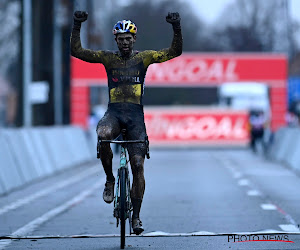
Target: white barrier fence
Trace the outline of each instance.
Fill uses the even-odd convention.
[[[41,127],[14,129],[0,129],[0,195],[8,192],[23,185],[63,170],[69,168],[85,163],[96,160],[96,135],[93,137],[80,128],[69,126],[62,126],[60,127]]]
[[[268,154],[271,159],[282,163],[295,170],[300,172],[300,129],[298,128],[290,128],[286,127],[280,129],[275,133],[274,140],[271,146],[268,151]]]
[[[88,133],[79,127],[65,126],[59,127],[41,127],[14,129],[0,129],[0,195],[7,193],[28,183],[78,165],[89,162],[96,159],[96,132],[94,135],[94,130]],[[271,159],[282,163],[300,172],[300,128],[281,128],[275,134],[273,142],[268,150],[268,154]]]

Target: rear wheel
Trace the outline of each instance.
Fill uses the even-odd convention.
[[[125,233],[126,215],[126,175],[126,169],[124,168],[122,168],[118,171],[120,171],[120,219],[121,225],[120,229],[121,237],[121,249],[124,249],[125,245]]]

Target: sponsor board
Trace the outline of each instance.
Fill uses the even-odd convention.
[[[233,54],[221,53],[217,54],[195,53],[185,53],[178,57],[160,64],[153,64],[149,66],[145,80],[146,86],[198,86],[219,84],[223,82],[234,81],[258,81],[267,82],[271,86],[285,86],[285,82],[287,78],[287,70],[286,72],[287,60],[284,54]],[[72,57],[72,64],[71,79],[83,79],[90,80],[98,85],[107,85],[107,75],[103,65],[87,63],[78,59]],[[72,84],[91,84],[88,81],[80,83],[72,82]]]
[[[151,146],[161,146],[165,145],[178,147],[183,146],[218,146],[222,145],[243,146],[247,145],[249,142],[248,115],[246,111],[237,111],[213,109],[177,108],[179,109],[170,108],[158,109],[149,108],[145,110],[145,122]]]
[[[270,90],[271,118],[271,129],[274,131],[281,127],[286,125],[285,117],[287,106],[286,82],[287,78],[287,57],[283,54],[249,53],[183,53],[181,56],[160,64],[154,64],[149,67],[145,80],[145,87],[188,87],[217,86],[225,82],[245,82],[249,81],[260,82],[267,84]],[[89,100],[88,91],[82,92],[81,96],[73,93],[79,92],[79,89],[87,88],[91,86],[107,86],[107,75],[104,66],[100,64],[91,64],[72,57],[71,60],[71,111],[72,123],[86,127],[86,122],[90,103],[85,103],[81,99]],[[132,79],[133,82],[139,82],[141,79]],[[113,79],[116,81],[120,79]]]

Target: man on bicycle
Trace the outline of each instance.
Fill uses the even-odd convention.
[[[96,132],[99,137],[104,140],[110,140],[115,138],[120,134],[121,129],[125,128],[127,132],[127,140],[144,140],[146,136],[142,98],[144,93],[144,80],[147,69],[150,64],[165,62],[182,54],[182,38],[180,22],[180,17],[178,13],[167,13],[166,21],[172,24],[174,34],[172,43],[170,48],[158,51],[148,50],[142,52],[134,51],[133,48],[136,38],[137,28],[135,24],[129,20],[118,21],[113,28],[113,32],[119,51],[94,51],[82,48],[80,37],[80,33],[81,23],[87,20],[88,14],[82,11],[76,11],[74,14],[74,22],[71,37],[71,55],[87,62],[103,64],[107,72],[109,92],[109,99],[108,108],[105,114],[98,124]],[[131,197],[133,208],[132,223],[132,227],[135,234],[139,234],[144,231],[139,215],[145,188],[144,169],[144,162],[146,151],[146,145],[142,143],[137,143],[128,145],[129,158],[133,176],[133,182],[131,192]],[[111,203],[114,197],[114,186],[115,180],[112,169],[112,162],[113,154],[111,149],[109,143],[102,143],[100,150],[100,157],[106,176],[106,182],[103,194],[104,202]]]

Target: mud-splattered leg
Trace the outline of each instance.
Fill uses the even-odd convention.
[[[135,155],[131,157],[130,158],[130,162],[133,176],[133,180],[131,192],[131,196],[133,207],[133,218],[139,218],[140,211],[143,198],[145,189],[144,167],[144,157],[140,155]]]
[[[113,117],[108,114],[110,113],[106,113],[106,114],[99,122],[97,128],[97,134],[101,139],[106,140],[110,140],[115,138],[119,135],[120,131],[120,127],[117,120]],[[109,143],[103,143],[100,147],[100,157],[104,170],[106,174],[107,181],[114,181],[115,177],[114,179],[112,168],[112,163],[113,153],[112,151]]]

